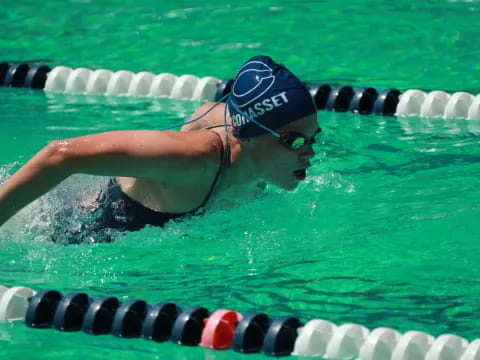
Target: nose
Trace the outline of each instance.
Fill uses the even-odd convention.
[[[300,159],[303,160],[307,160],[312,158],[313,156],[314,158],[315,153],[313,149],[312,144],[309,144],[306,146],[305,147],[300,155]]]

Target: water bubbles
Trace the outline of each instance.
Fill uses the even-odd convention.
[[[17,162],[15,162],[13,163],[8,164],[1,166],[0,167],[0,184],[2,184],[6,181],[13,169],[21,165]]]

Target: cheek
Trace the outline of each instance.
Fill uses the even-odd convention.
[[[283,151],[279,151],[274,154],[270,157],[271,160],[268,167],[267,173],[269,178],[278,181],[284,182],[287,178],[290,179],[292,170],[295,166],[293,165],[296,163],[295,159],[296,155],[287,149],[288,152]]]
[[[281,171],[289,166],[289,165],[292,161],[292,154],[288,151],[289,150],[285,151],[286,150],[282,148],[280,149],[271,150],[270,155],[271,166],[274,171]]]
[[[299,161],[297,159],[298,155],[296,153],[288,149],[280,143],[274,139],[263,149],[262,150],[262,154],[263,172],[266,177],[270,179],[278,179],[291,170],[295,163]]]

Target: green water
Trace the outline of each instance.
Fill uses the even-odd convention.
[[[228,208],[219,206],[204,216],[169,225],[163,229],[148,228],[136,233],[120,234],[114,244],[60,246],[43,240],[50,227],[44,216],[77,196],[96,190],[100,180],[78,175],[23,212],[12,223],[0,230],[0,283],[9,286],[22,285],[38,289],[57,289],[65,293],[82,290],[93,296],[110,295],[125,299],[143,299],[149,302],[172,301],[183,307],[201,305],[211,309],[232,308],[244,313],[251,308],[272,315],[295,315],[305,321],[319,317],[337,323],[354,322],[373,328],[386,325],[403,331],[420,330],[436,335],[453,333],[471,340],[478,338],[480,288],[479,237],[480,122],[408,119],[322,112],[318,114],[324,133],[316,148],[313,170],[296,191],[290,193],[271,187],[262,196],[250,195]],[[236,3],[188,1],[160,2],[151,0],[109,1],[43,1],[0,2],[0,61],[39,59],[50,65],[131,70],[231,77],[246,58],[262,52],[286,64],[305,81],[325,81],[360,86],[480,91],[479,1],[348,1],[245,1]],[[0,88],[0,179],[4,177],[51,140],[106,130],[158,128],[184,119],[199,103],[172,100],[87,98],[80,96],[45,96],[44,92]],[[221,352],[105,336],[93,337],[78,333],[31,330],[20,324],[0,324],[0,356],[12,359],[262,359],[263,355],[243,356],[230,351]]]

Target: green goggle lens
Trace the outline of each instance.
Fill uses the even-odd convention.
[[[281,137],[281,141],[289,148],[293,150],[297,150],[301,148],[306,145],[307,141],[306,137],[302,134],[293,132],[284,135]]]
[[[293,139],[292,140],[289,145],[293,149],[298,149],[302,147],[306,144],[306,140],[305,137],[301,136],[303,137],[297,137]]]
[[[293,131],[284,133],[285,134],[280,135],[280,139],[284,145],[286,145],[289,149],[296,150],[300,149],[309,143],[311,143],[311,144],[315,143],[315,136],[319,134],[321,131],[320,127],[315,133],[313,137],[310,140],[306,138],[306,137],[303,133]]]

